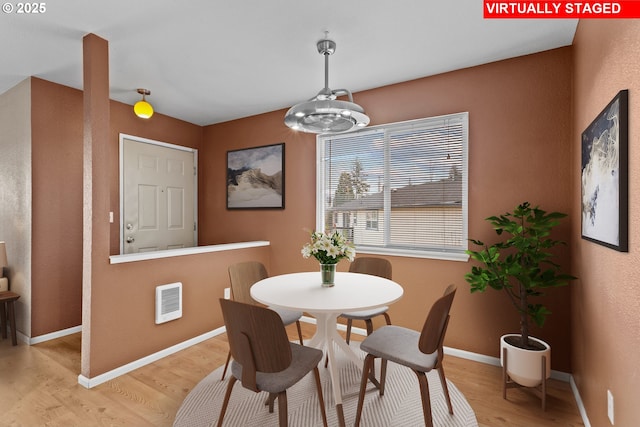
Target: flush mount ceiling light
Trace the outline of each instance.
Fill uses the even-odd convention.
[[[146,89],[137,89],[137,92],[142,95],[142,100],[138,101],[134,106],[134,111],[137,116],[144,119],[148,119],[153,115],[154,111],[152,106],[146,101],[145,96],[150,95],[150,91]]]
[[[328,57],[335,52],[336,43],[330,40],[324,39],[317,43],[318,52],[324,56],[325,64],[325,87],[313,98],[308,101],[297,104],[290,108],[285,116],[285,124],[292,129],[313,133],[337,133],[350,131],[368,125],[370,120],[362,107],[354,103],[351,92],[346,89],[331,90],[328,86]],[[336,100],[337,96],[346,95],[350,101]]]

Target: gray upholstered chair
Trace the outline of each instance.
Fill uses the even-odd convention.
[[[449,285],[442,296],[433,305],[430,310],[421,332],[397,326],[384,326],[376,330],[362,342],[360,348],[369,354],[365,357],[358,403],[355,426],[359,426],[361,418],[366,388],[369,375],[373,373],[374,360],[378,357],[382,359],[379,389],[380,396],[384,395],[387,361],[391,361],[412,369],[418,378],[421,394],[425,426],[432,427],[432,417],[428,383],[426,373],[435,368],[438,372],[450,414],[454,414],[442,365],[443,355],[443,343],[449,319],[449,313],[456,291],[455,285]]]
[[[370,257],[358,257],[350,264],[349,272],[368,274],[390,279],[392,276],[392,264],[387,260],[382,258]],[[374,309],[340,314],[340,317],[347,319],[346,343],[350,342],[351,329],[353,320],[361,320],[365,322],[368,336],[373,330],[372,318],[380,315],[384,316],[387,325],[391,325],[391,321],[387,312],[389,307],[385,306]]]
[[[262,263],[254,261],[242,262],[232,265],[228,269],[231,286],[231,296],[233,300],[248,304],[261,305],[253,299],[250,294],[250,289],[252,285],[261,280],[268,277],[266,269]],[[303,345],[303,340],[300,322],[299,321],[303,313],[301,312],[269,307],[280,316],[285,326],[296,323],[297,330],[300,344]],[[229,351],[221,379],[225,378],[231,355]]]
[[[323,424],[326,427],[327,421],[318,367],[323,355],[321,350],[289,342],[283,322],[277,313],[264,307],[229,300],[219,299],[227,332],[232,356],[231,373],[217,425],[221,427],[235,382],[239,380],[244,388],[257,392],[264,391],[269,393],[268,403],[270,412],[273,412],[274,399],[278,399],[278,417],[280,426],[287,426],[288,422],[287,396],[286,391],[313,370]]]

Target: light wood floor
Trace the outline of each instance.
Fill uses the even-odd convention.
[[[213,338],[89,390],[76,383],[80,367],[80,333],[31,346],[20,343],[13,348],[8,340],[0,340],[0,426],[23,426],[27,427],[46,426],[77,427],[106,426],[170,426],[181,403],[190,390],[205,376],[225,362],[228,347],[225,335]],[[538,398],[525,390],[513,389],[508,391],[508,400],[502,400],[500,368],[454,357],[446,356],[444,363],[446,375],[466,397],[476,414],[480,427],[510,427],[583,426],[569,384],[553,380],[548,387],[547,412],[542,412]],[[316,326],[303,324],[304,335],[310,338]],[[289,330],[292,339],[296,338],[294,328]]]

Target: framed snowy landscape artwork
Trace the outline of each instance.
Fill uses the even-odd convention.
[[[582,238],[622,252],[628,252],[628,90],[621,90],[585,130],[582,134],[581,146],[582,152],[581,186]]]
[[[284,143],[231,151],[227,151],[227,209],[284,209]]]

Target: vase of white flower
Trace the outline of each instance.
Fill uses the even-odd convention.
[[[322,287],[329,287],[334,286],[335,282],[335,276],[336,268],[337,264],[320,264],[320,268],[322,283]]]
[[[348,242],[342,233],[335,231],[333,233],[327,234],[320,232],[311,232],[311,242],[304,245],[301,252],[304,258],[308,258],[312,256],[320,262],[320,268],[323,286],[333,286],[335,277],[336,265],[341,259],[345,258],[352,262],[355,257],[355,250],[350,242]]]

